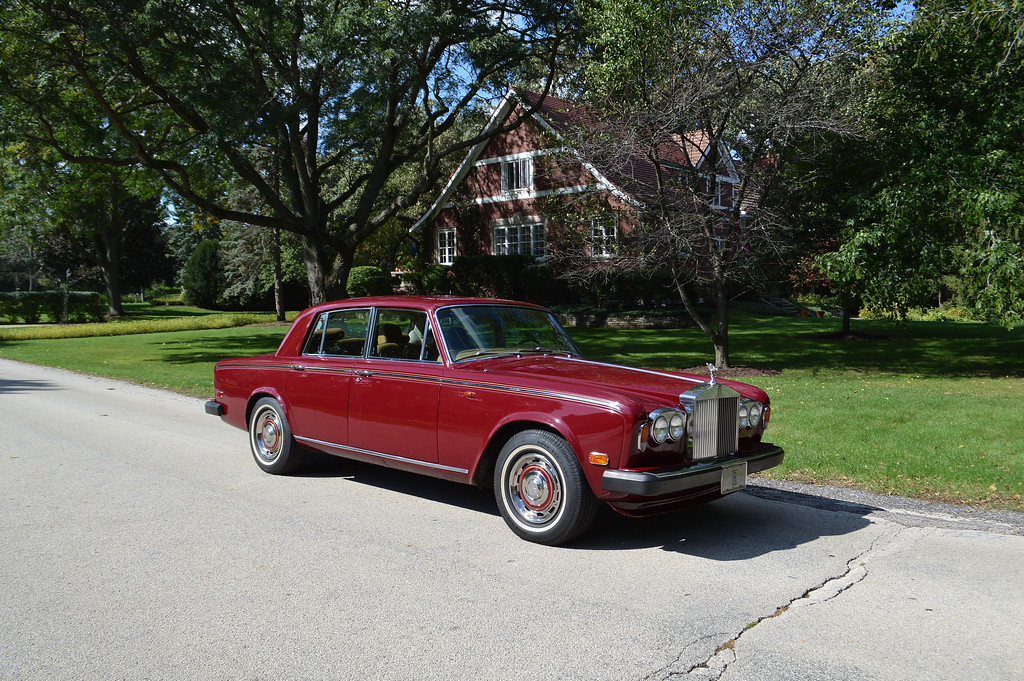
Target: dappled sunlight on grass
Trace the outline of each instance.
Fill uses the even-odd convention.
[[[800,370],[816,373],[839,371],[859,371],[872,373],[881,371],[908,372],[937,377],[978,376],[1024,376],[1024,327],[1011,331],[985,324],[942,322],[909,322],[906,326],[898,327],[879,321],[853,320],[851,337],[839,337],[840,320],[831,318],[770,317],[745,319],[734,324],[730,331],[731,364],[787,371]],[[683,329],[610,331],[605,329],[571,329],[585,354],[592,358],[637,366],[669,370],[701,365],[714,359],[713,346],[698,328]]]

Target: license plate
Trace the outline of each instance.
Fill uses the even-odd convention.
[[[721,493],[725,495],[745,488],[746,484],[747,466],[746,461],[740,463],[723,467],[722,471],[721,486]]]

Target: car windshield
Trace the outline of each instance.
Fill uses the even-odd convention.
[[[580,355],[579,349],[551,313],[541,309],[500,305],[471,305],[445,308],[438,311],[437,316],[441,332],[450,357],[455,361],[503,354],[550,353]]]

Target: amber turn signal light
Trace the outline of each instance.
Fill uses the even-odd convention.
[[[609,455],[597,452],[593,452],[589,454],[589,463],[596,465],[605,466],[609,465]]]

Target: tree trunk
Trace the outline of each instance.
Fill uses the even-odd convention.
[[[329,266],[322,244],[304,235],[301,239],[301,246],[302,258],[305,266],[310,295],[310,306],[327,302]]]
[[[121,285],[119,267],[115,265],[102,268],[105,289],[108,300],[108,317],[123,317],[124,313],[121,301]]]
[[[347,297],[346,286],[354,255],[354,249],[344,251],[339,253],[332,258],[327,248],[322,242],[303,236],[301,239],[303,260],[305,265],[310,292],[310,304],[315,305],[335,299],[343,299]]]
[[[718,368],[726,368],[730,367],[729,352],[729,301],[724,283],[720,281],[716,283],[717,302],[716,306],[717,316],[717,333],[711,338],[715,349],[715,363]]]
[[[693,300],[683,284],[673,263],[672,268],[674,282],[678,293],[685,308],[695,322],[713,344],[715,355],[715,365],[719,368],[725,368],[729,366],[728,326],[729,320],[728,299],[725,295],[722,285],[717,307],[718,317],[717,327],[712,327],[710,323],[701,317]]]
[[[273,264],[273,282],[276,319],[279,322],[285,322],[286,315],[283,286],[283,279],[281,257],[281,237],[279,228],[273,228],[272,233],[271,249]]]
[[[105,215],[105,224],[99,226],[93,237],[93,243],[96,254],[94,259],[101,269],[108,302],[107,317],[114,318],[125,316],[121,300],[121,260],[124,231],[130,216],[122,212],[123,206],[119,201],[120,195],[117,190],[113,190],[109,211]]]

